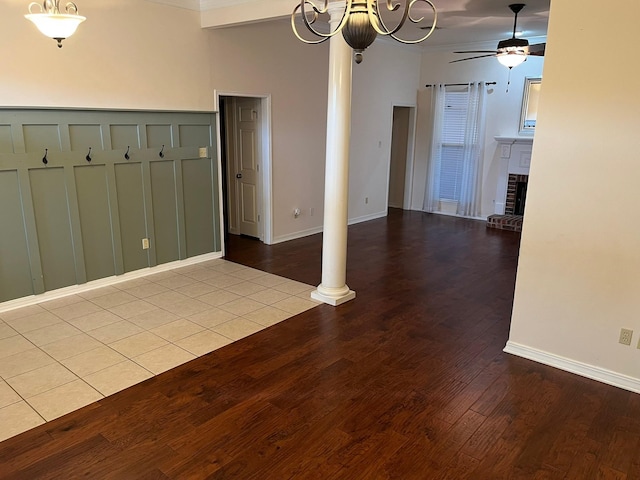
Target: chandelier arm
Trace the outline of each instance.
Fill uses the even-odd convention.
[[[58,14],[60,13],[59,8],[59,0],[44,0],[43,5],[46,12],[50,14]]]
[[[369,22],[373,28],[378,34],[386,36],[390,34],[389,29],[387,29],[381,16],[377,9],[378,1],[380,0],[367,0],[367,13],[369,18]],[[393,5],[392,0],[386,0],[387,8],[391,11],[395,11],[399,5]]]
[[[429,0],[412,0],[409,5],[409,12],[411,7],[416,3],[421,2],[428,4],[432,9],[434,14],[434,18],[431,27],[427,33],[422,37],[418,39],[414,40],[406,40],[398,37],[394,34],[397,30],[389,34],[393,39],[401,43],[408,44],[417,44],[427,39],[435,30],[437,23],[437,11],[433,3]],[[413,23],[417,23],[423,20],[425,18],[423,17],[417,20],[412,18],[409,13],[408,19]]]
[[[65,6],[65,11],[69,14],[77,14],[78,10],[77,5],[73,2],[68,2]]]
[[[370,22],[373,27],[379,34],[387,36],[392,35],[399,31],[404,25],[409,15],[410,6],[413,2],[406,1],[402,17],[399,23],[395,28],[391,29],[387,27],[381,14],[376,9],[377,13],[374,13],[374,4],[376,7],[380,0],[371,0],[368,7],[368,11]],[[388,11],[396,11],[400,8],[400,4],[393,4],[392,0],[386,0]]]
[[[337,34],[346,25],[348,18],[348,13],[351,8],[352,0],[347,0],[343,16],[338,27],[334,30],[327,33],[321,32],[315,29],[313,25],[320,14],[328,13],[328,6],[329,0],[324,0],[324,6],[320,9],[310,0],[301,0],[300,4],[295,7],[291,17],[291,23],[294,33],[298,39],[304,43],[311,44],[318,44],[323,42]],[[295,16],[298,11],[300,11],[303,22],[309,31],[314,35],[321,38],[318,40],[308,40],[303,38],[299,33],[295,24]],[[307,16],[306,5],[309,5],[313,11],[313,17],[310,21]]]

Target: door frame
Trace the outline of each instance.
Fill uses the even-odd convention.
[[[390,124],[391,126],[389,138],[389,158],[387,168],[386,206],[389,207],[389,190],[391,159],[391,140],[393,132],[393,115],[395,107],[409,108],[409,125],[407,139],[407,153],[405,175],[405,183],[403,205],[403,210],[411,210],[411,201],[413,190],[413,183],[415,164],[415,147],[416,135],[417,113],[417,105],[414,103],[396,102],[392,102],[390,110]]]
[[[260,106],[259,123],[258,127],[261,140],[261,147],[258,153],[258,161],[260,166],[258,174],[259,197],[260,207],[258,212],[260,216],[259,231],[259,239],[266,244],[272,244],[273,233],[272,228],[273,209],[272,194],[272,137],[271,114],[271,95],[267,94],[235,92],[214,90],[214,109],[218,119],[216,126],[218,157],[218,171],[222,172],[222,162],[227,160],[222,158],[221,144],[222,124],[225,120],[220,114],[220,97],[252,98],[259,99]],[[224,205],[223,200],[222,175],[219,176],[220,205]],[[221,212],[221,231],[225,233],[224,212]],[[223,239],[223,255],[225,251],[224,238]]]

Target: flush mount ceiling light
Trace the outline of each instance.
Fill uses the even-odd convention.
[[[26,18],[34,23],[41,33],[57,41],[59,49],[62,47],[62,41],[72,35],[76,30],[79,24],[86,20],[86,17],[78,15],[78,9],[75,3],[71,2],[67,3],[64,8],[64,13],[60,13],[60,0],[46,0],[41,4],[33,1],[29,6],[29,14],[25,15]],[[40,12],[33,12],[34,7],[40,8]]]
[[[349,0],[333,1],[325,0],[322,7],[317,6],[312,0],[301,0],[292,13],[291,22],[293,30],[298,39],[305,43],[314,44],[321,43],[341,32],[346,42],[354,51],[354,56],[356,63],[362,63],[362,52],[373,43],[378,35],[388,36],[401,43],[408,44],[417,44],[427,39],[436,28],[437,13],[434,4],[429,0],[385,0],[386,7],[378,8],[380,0]],[[433,17],[427,29],[427,33],[414,40],[407,40],[400,38],[396,35],[405,24],[407,20],[414,24],[420,23],[425,17],[415,18],[415,11],[421,6],[428,6],[427,11],[433,11]],[[329,13],[329,4],[338,4],[344,2],[344,12],[341,20],[336,27],[328,32],[324,32],[315,25],[321,16]],[[296,21],[298,14],[307,29],[315,38],[310,40],[304,38],[299,33]],[[391,12],[402,11],[392,26],[387,25],[380,11]]]

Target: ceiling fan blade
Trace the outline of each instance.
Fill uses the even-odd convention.
[[[545,53],[546,43],[541,43],[539,44],[530,45],[529,47],[528,52],[529,55],[540,56],[544,56]]]
[[[456,60],[449,62],[450,63],[454,63],[469,60],[481,58],[490,57],[495,57],[496,55],[495,51],[493,54],[484,55],[472,57]]]
[[[498,53],[494,50],[479,50],[475,51],[456,51],[452,53],[461,54],[480,53],[494,53],[492,54]]]

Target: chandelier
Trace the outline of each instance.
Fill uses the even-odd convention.
[[[295,7],[291,17],[292,28],[297,38],[304,43],[313,44],[321,43],[341,32],[346,42],[354,51],[354,59],[357,64],[362,62],[364,50],[372,44],[378,35],[388,36],[403,44],[417,44],[428,38],[436,28],[437,14],[436,8],[430,0],[385,0],[386,6],[379,8],[380,0],[344,0],[344,10],[341,21],[334,29],[324,32],[316,25],[321,15],[327,14],[329,10],[329,0],[324,0],[322,7],[318,6],[311,0],[301,0],[299,5]],[[430,26],[422,27],[427,33],[414,40],[402,39],[396,35],[403,27],[408,19],[412,24],[418,24],[424,20],[424,16],[415,19],[415,7],[424,3],[433,13],[433,20]],[[388,26],[379,10],[390,12],[397,12],[402,9],[402,14],[393,26]],[[296,19],[298,14],[308,31],[315,37],[311,40],[303,37],[298,30]]]
[[[34,23],[41,33],[57,41],[59,49],[62,47],[62,41],[72,35],[76,30],[79,24],[86,20],[86,17],[78,15],[78,9],[74,2],[67,3],[64,8],[64,13],[60,13],[60,0],[46,0],[41,4],[33,1],[29,6],[29,14],[25,15],[26,18]],[[38,7],[40,12],[34,12],[32,7]]]

